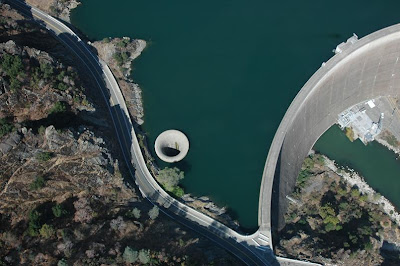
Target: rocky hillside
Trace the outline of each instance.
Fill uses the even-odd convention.
[[[286,224],[276,239],[280,239],[276,245],[276,253],[282,256],[305,259],[326,264],[351,265],[400,265],[400,227],[385,211],[379,202],[381,196],[377,194],[370,195],[361,193],[358,187],[349,185],[338,173],[331,170],[327,165],[328,159],[320,155],[316,154],[305,159],[303,166],[298,178],[295,192],[288,197],[289,207],[285,217]],[[338,171],[348,171],[345,169],[338,169]]]
[[[149,264],[154,265],[235,265],[240,264],[235,258],[206,239],[184,228],[167,217],[140,196],[130,182],[115,139],[110,120],[91,80],[68,52],[50,35],[3,4],[0,8],[1,17],[0,30],[0,222],[0,265],[124,265],[128,264],[141,265]]]
[[[43,10],[52,15],[60,18],[68,22],[70,21],[70,11],[79,5],[81,3],[77,0],[26,0],[26,2],[33,6],[37,7]]]

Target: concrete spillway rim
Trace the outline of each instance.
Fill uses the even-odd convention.
[[[157,138],[155,142],[155,150],[158,157],[165,162],[172,163],[180,161],[187,155],[189,148],[189,141],[185,134],[180,131],[176,130],[166,130],[160,134]],[[178,155],[172,156],[168,156],[161,150],[166,147],[176,149],[176,147],[179,151]]]

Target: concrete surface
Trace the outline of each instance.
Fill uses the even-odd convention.
[[[168,130],[163,132],[156,138],[155,143],[155,150],[158,157],[165,162],[172,163],[180,161],[187,155],[189,148],[189,141],[185,134],[180,131],[176,130]],[[166,154],[165,150],[163,150],[167,148],[179,151],[178,155],[172,156]]]

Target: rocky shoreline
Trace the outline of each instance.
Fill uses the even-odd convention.
[[[130,76],[133,62],[143,51],[146,47],[146,41],[138,39],[132,39],[128,37],[121,38],[106,38],[101,41],[97,41],[90,44],[96,49],[99,56],[111,69],[117,80],[127,104],[127,107],[133,119],[138,125],[142,125],[144,122],[143,118],[144,114],[142,95],[142,91],[139,85],[132,80]]]
[[[70,22],[70,15],[71,11],[77,7],[80,3],[79,0],[26,0],[27,3],[31,5],[39,8],[49,13],[50,15],[58,17],[63,20],[69,22]]]
[[[356,172],[352,169],[348,169],[347,171],[341,169],[337,167],[334,161],[323,155],[325,162],[326,166],[341,177],[345,181],[351,186],[357,186],[360,191],[364,194],[368,195],[368,200],[372,203],[376,204],[382,207],[382,210],[394,221],[400,226],[400,214],[396,210],[395,206],[387,199],[383,196],[378,193],[372,188],[368,185],[366,181]],[[400,245],[400,239],[398,243]]]
[[[120,86],[126,102],[129,112],[134,120],[139,126],[143,124],[144,109],[141,94],[142,92],[140,86],[133,81],[130,77],[133,62],[143,51],[146,47],[146,42],[143,40],[131,39],[128,37],[121,38],[106,38],[101,41],[90,43],[96,50],[101,59],[105,61],[110,67]],[[240,226],[238,222],[232,219],[227,213],[227,207],[219,207],[206,196],[196,197],[190,194],[185,194],[180,200],[184,203],[223,223],[231,228],[235,230],[239,230]],[[157,175],[159,169],[149,150],[144,133],[140,132],[140,128],[136,128],[140,145],[147,161],[147,165],[153,175]],[[118,54],[126,53],[126,59],[122,62],[118,62]]]
[[[386,147],[390,150],[397,154],[398,155],[400,155],[400,149],[397,147],[395,147],[391,145],[385,140],[381,138],[379,138],[379,137],[374,140],[376,141],[382,145]]]

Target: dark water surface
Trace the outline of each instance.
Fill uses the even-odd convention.
[[[176,0],[166,1],[82,0],[82,4],[72,13],[72,23],[93,39],[127,36],[147,40],[150,46],[135,63],[133,77],[143,90],[145,113],[144,128],[147,132],[152,146],[157,135],[167,129],[179,129],[186,133],[191,145],[187,158],[180,166],[184,168],[186,176],[183,182],[186,191],[196,195],[209,195],[217,204],[229,206],[243,227],[250,229],[257,226],[259,188],[265,160],[272,140],[279,123],[291,101],[302,86],[321,64],[333,55],[331,50],[354,33],[362,36],[384,27],[400,22],[400,1],[391,0],[383,1],[340,0],[334,1],[270,1],[208,0],[198,1]]]

